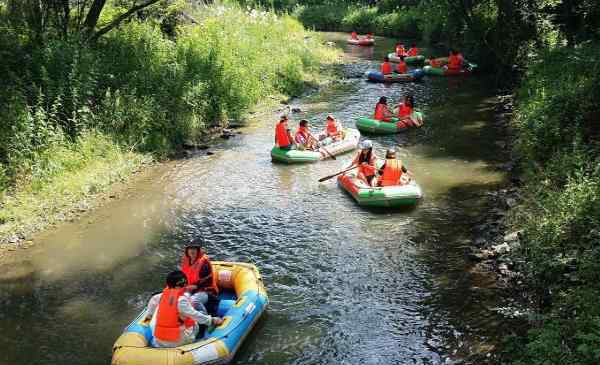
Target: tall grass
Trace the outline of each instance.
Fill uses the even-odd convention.
[[[81,197],[80,192],[92,193],[106,188],[116,175],[121,178],[145,160],[139,153],[165,157],[184,143],[196,141],[215,127],[225,126],[229,119],[238,119],[269,94],[297,95],[309,84],[317,82],[322,64],[332,62],[337,54],[324,46],[315,34],[308,32],[293,18],[255,10],[246,11],[238,7],[213,5],[201,8],[198,14],[191,13],[199,24],[179,22],[167,35],[160,21],[152,18],[127,22],[91,46],[77,39],[48,38],[43,42],[29,37],[28,32],[13,27],[0,10],[0,53],[4,61],[0,63],[0,71],[4,76],[0,82],[0,189],[0,236],[25,225],[26,218],[44,212],[33,208],[65,196]],[[59,211],[76,200],[68,198],[54,205],[50,212]],[[115,161],[114,174],[105,168]]]

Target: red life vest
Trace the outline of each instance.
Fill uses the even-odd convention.
[[[388,62],[383,62],[381,66],[381,73],[385,74],[383,75],[391,74],[392,72],[392,67],[390,63]]]
[[[405,74],[408,72],[408,68],[406,63],[404,61],[400,61],[397,66],[396,70],[398,73]]]
[[[387,159],[383,171],[383,173],[380,179],[379,184],[381,186],[388,186],[399,185],[402,174],[402,165],[401,161],[394,159]]]
[[[412,114],[413,110],[413,108],[409,106],[404,103],[400,103],[399,106],[398,114],[400,118],[401,117],[409,116]]]
[[[337,123],[333,120],[329,120],[328,118],[327,122],[326,127],[327,134],[330,136],[336,135],[338,132]]]
[[[279,147],[285,147],[290,145],[291,143],[288,134],[287,122],[280,121],[277,125],[276,128],[276,142]]]
[[[460,70],[462,62],[461,61],[459,57],[455,55],[451,55],[448,59],[448,69],[455,70]]]
[[[351,39],[357,40],[358,39],[358,35],[357,32],[352,32],[351,35]]]
[[[361,152],[359,152],[355,158],[353,162],[353,165],[358,165],[358,170],[359,174],[363,174],[366,177],[373,176],[376,174],[375,159],[374,155],[373,153],[369,161],[365,163],[361,162],[359,162],[361,157]]]
[[[414,47],[412,48],[410,48],[408,52],[408,56],[417,56],[418,54],[418,48]]]
[[[156,324],[154,331],[154,336],[160,340],[170,342],[176,342],[180,340],[181,330],[180,328],[183,323],[187,327],[191,327],[196,323],[191,318],[187,318],[183,322],[179,316],[178,305],[178,299],[184,294],[185,290],[184,288],[170,288],[166,287],[163,291],[159,304],[157,313]]]
[[[397,46],[396,49],[396,54],[397,56],[401,56],[406,55],[406,52],[404,47],[402,46]]]
[[[380,121],[385,119],[384,115],[384,111],[386,106],[387,105],[379,103],[376,105],[374,119],[376,120],[380,120]]]
[[[307,128],[303,127],[299,127],[298,131],[296,132],[295,139],[296,143],[302,144],[306,144],[308,142],[309,138],[309,136]]]
[[[184,255],[181,266],[181,270],[185,273],[189,285],[197,285],[202,278],[201,273],[202,268],[206,263],[210,269],[211,280],[209,279],[208,283],[201,284],[199,287],[200,290],[214,292],[215,294],[218,293],[218,288],[216,274],[212,267],[208,256],[204,254],[193,263],[190,266],[188,257]]]

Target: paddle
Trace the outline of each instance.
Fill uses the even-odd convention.
[[[336,160],[336,157],[332,154],[324,147],[319,144],[320,145],[320,149],[321,149],[327,153],[333,160]]]
[[[330,179],[337,176],[347,172],[354,169],[358,167],[358,165],[356,165],[340,172],[336,173],[335,174],[324,177],[318,180],[318,182],[322,182]]]

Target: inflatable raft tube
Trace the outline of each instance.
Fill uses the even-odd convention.
[[[414,82],[419,81],[426,74],[420,69],[411,70],[405,74],[394,73],[385,75],[378,71],[368,71],[366,74],[367,80],[373,82],[391,83]]]
[[[360,133],[357,129],[347,128],[344,131],[344,139],[340,141],[329,144],[315,151],[290,149],[288,150],[275,147],[271,150],[272,161],[286,163],[290,164],[295,163],[304,163],[315,162],[330,158],[332,154],[334,156],[351,151],[357,148],[360,137]]]
[[[432,67],[428,65],[423,68],[423,72],[427,75],[438,76],[461,76],[468,75],[472,73],[477,69],[477,65],[472,63],[467,63],[465,67],[459,71],[449,70],[445,67]]]
[[[364,38],[362,39],[348,39],[347,42],[348,44],[360,46],[374,46],[375,44],[375,40],[374,38],[366,39],[368,38]]]
[[[224,318],[224,323],[217,327],[210,333],[206,333],[195,343],[174,348],[154,348],[150,346],[153,337],[149,322],[145,321],[143,317],[145,310],[141,312],[135,320],[125,328],[124,332],[117,340],[113,346],[112,365],[177,365],[224,364],[230,362],[243,342],[265,310],[268,303],[268,297],[258,270],[254,265],[243,263],[221,262],[213,262],[220,290],[218,315]]]
[[[390,122],[381,121],[365,117],[357,118],[356,124],[357,128],[362,132],[370,134],[393,134],[402,132],[408,129],[410,127],[405,123],[395,118]],[[423,117],[422,112],[416,111],[411,115],[411,119],[417,119],[423,121]]]
[[[418,56],[405,56],[405,57],[404,61],[408,64],[423,64],[425,61],[425,56],[421,55],[416,55]],[[389,52],[388,57],[390,61],[396,63],[400,62],[400,57],[395,53],[390,53]]]
[[[416,205],[418,201],[422,198],[422,193],[421,189],[416,182],[412,180],[402,185],[382,187],[370,187],[361,180],[356,177],[356,173],[350,173],[338,176],[338,185],[351,196],[360,206],[379,207],[399,207]]]

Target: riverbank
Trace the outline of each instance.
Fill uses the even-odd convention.
[[[112,195],[113,183],[126,183],[134,174],[169,158],[185,156],[189,149],[206,144],[223,133],[230,124],[241,124],[247,113],[269,107],[333,79],[333,67],[339,60],[339,53],[324,44],[317,34],[307,31],[292,18],[261,11],[246,11],[234,6],[227,7],[214,5],[199,8],[174,8],[169,29],[152,17],[130,22],[109,33],[92,47],[66,39],[57,39],[41,48],[31,58],[22,58],[37,40],[23,35],[20,40],[0,38],[0,44],[8,44],[4,51],[17,61],[3,66],[11,77],[0,94],[1,121],[9,127],[0,131],[0,251],[24,246],[31,235],[62,221],[72,220],[93,208]],[[10,28],[9,11],[0,7],[0,23],[16,34],[21,30]],[[41,73],[45,75],[41,80],[34,76]],[[71,67],[71,74],[63,73]]]

